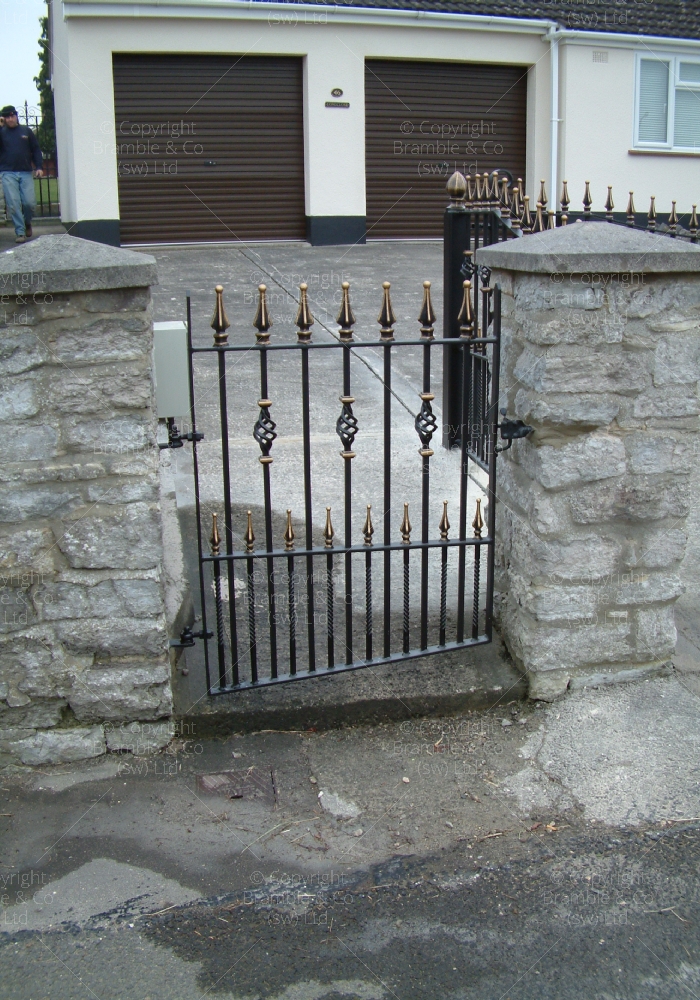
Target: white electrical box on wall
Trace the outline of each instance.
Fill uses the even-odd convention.
[[[178,418],[189,417],[190,409],[187,348],[187,325],[181,321],[154,322],[154,366],[157,418]]]

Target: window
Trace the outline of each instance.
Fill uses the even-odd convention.
[[[637,80],[636,146],[661,149],[700,150],[700,60],[693,61],[686,57],[653,56],[644,54],[638,57]]]

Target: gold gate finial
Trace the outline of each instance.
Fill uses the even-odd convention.
[[[380,325],[380,339],[384,341],[390,341],[394,339],[394,334],[393,327],[396,322],[396,317],[393,311],[390,295],[390,282],[386,281],[382,283],[383,295],[382,306],[377,321]]]
[[[463,298],[460,310],[457,318],[460,325],[460,337],[468,338],[474,335],[474,319],[471,300],[471,283],[468,279],[463,282]]]
[[[510,202],[509,184],[508,177],[503,176],[500,181],[500,196],[499,203],[502,217],[506,219],[510,218],[511,213]]]
[[[678,224],[678,218],[676,210],[676,201],[672,201],[672,209],[670,214],[668,223],[671,234],[675,237],[676,233]]]
[[[325,543],[325,547],[329,548],[333,546],[334,530],[331,521],[331,506],[326,506],[326,520],[323,535]]]
[[[290,551],[294,549],[295,533],[292,524],[291,509],[287,509],[286,514],[286,526],[284,534],[285,550]]]
[[[421,339],[433,340],[434,336],[433,328],[436,318],[432,305],[431,296],[431,282],[426,280],[423,284],[424,293],[421,311],[418,320],[421,324]]]
[[[448,207],[457,208],[463,208],[466,195],[467,195],[467,183],[463,174],[456,170],[449,179],[446,185],[446,188],[451,200]]]
[[[367,504],[367,513],[365,522],[362,531],[364,539],[364,544],[368,546],[372,546],[372,538],[374,531],[371,516],[371,505]]]
[[[402,536],[402,543],[406,544],[410,544],[410,535],[412,528],[408,514],[409,504],[404,502],[404,510],[402,522],[400,527],[400,531]]]
[[[584,192],[583,201],[584,216],[589,218],[591,213],[592,199],[590,189],[590,183],[587,179],[585,182],[585,188]]]
[[[440,538],[447,541],[450,525],[447,514],[448,500],[443,500],[443,513],[439,524]]]
[[[628,227],[635,227],[635,214],[634,197],[633,199],[634,192],[630,190],[629,194],[629,198],[626,211],[627,221]]]
[[[568,183],[565,179],[562,183],[562,191],[560,204],[561,208],[561,222],[562,226],[567,225],[568,221],[568,211],[570,203],[568,188]]]
[[[254,547],[255,538],[252,523],[252,513],[249,509],[247,512],[247,526],[244,538],[246,552],[252,552]]]
[[[308,287],[306,283],[299,284],[300,294],[300,298],[299,307],[296,319],[298,341],[302,343],[310,342],[311,338],[311,333],[310,328],[314,323],[314,319],[309,308],[307,294]]]
[[[481,513],[481,498],[476,498],[476,511],[472,526],[474,530],[474,537],[481,538],[484,522]]]
[[[342,298],[340,311],[335,321],[340,325],[339,336],[341,341],[353,341],[353,326],[356,320],[350,304],[349,295],[349,282],[343,281],[341,285],[342,291]]]
[[[214,332],[214,339],[215,345],[220,346],[227,344],[229,338],[225,331],[230,327],[230,323],[227,317],[223,302],[223,293],[224,289],[222,285],[217,285],[215,288],[216,298],[214,314],[210,325]]]
[[[211,555],[218,556],[220,552],[220,536],[218,531],[217,518],[217,513],[212,513],[212,532],[210,538]]]
[[[655,196],[651,196],[650,207],[648,213],[648,222],[647,227],[651,232],[655,231],[656,225],[656,217]]]
[[[267,288],[265,284],[258,285],[259,299],[256,314],[252,324],[257,329],[256,340],[258,343],[265,344],[269,343],[269,331],[272,325],[273,325],[267,308],[266,295]]]
[[[548,202],[545,186],[545,180],[541,178],[541,185],[538,200],[541,204],[543,209],[543,212],[546,211],[546,207]],[[554,191],[554,196],[556,193]]]
[[[608,191],[606,201],[604,206],[606,211],[606,220],[612,222],[613,220],[613,214],[614,204],[612,194],[612,186],[608,185]]]

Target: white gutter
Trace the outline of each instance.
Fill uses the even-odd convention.
[[[558,151],[559,129],[559,88],[560,84],[559,63],[559,35],[556,31],[546,36],[550,43],[550,77],[551,99],[550,146],[550,192],[549,199],[552,208],[556,211],[558,192]]]
[[[344,23],[381,23],[423,25],[427,22],[432,27],[467,28],[471,30],[531,34],[551,33],[558,27],[552,20],[484,16],[467,14],[342,6],[314,3],[275,2],[271,0],[145,0],[109,0],[103,3],[98,0],[70,0],[63,3],[64,17],[223,17],[268,21],[271,14],[279,15],[278,23],[296,22],[298,15],[311,15],[316,24],[321,17]]]
[[[567,44],[571,43],[576,44],[596,43],[611,47],[627,48],[632,47],[661,48],[671,47],[675,49],[685,47],[695,49],[700,48],[700,39],[694,39],[645,35],[563,29],[558,26],[550,32],[550,37],[565,40]]]

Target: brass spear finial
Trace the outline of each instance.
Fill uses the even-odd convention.
[[[426,280],[422,283],[424,291],[421,311],[417,320],[421,323],[421,339],[433,340],[434,335],[433,329],[436,318],[432,305],[431,298],[431,282]]]
[[[476,206],[480,207],[482,201],[483,195],[482,182],[481,175],[478,173],[475,174],[474,191],[474,201]]]
[[[590,189],[590,182],[585,180],[585,189],[583,199],[584,218],[590,218],[591,213],[592,199]]]
[[[491,174],[491,182],[490,199],[493,204],[497,206],[499,202],[499,186],[498,171],[496,168]]]
[[[210,538],[210,542],[211,554],[214,556],[218,556],[220,552],[220,545],[221,539],[218,531],[217,518],[217,513],[212,513],[212,532]]]
[[[353,326],[356,321],[349,300],[349,282],[343,281],[341,285],[342,291],[342,298],[340,310],[336,320],[340,327],[339,334],[340,340],[348,342],[353,340]]]
[[[314,323],[314,319],[309,308],[307,294],[308,287],[306,283],[299,284],[300,294],[300,298],[299,307],[296,319],[298,342],[305,343],[311,341],[311,333],[310,328]]]
[[[629,191],[629,198],[626,211],[627,221],[628,227],[635,227],[635,209],[633,195],[633,191]]]
[[[382,283],[383,295],[382,306],[377,321],[380,325],[380,339],[384,341],[390,341],[394,339],[394,334],[393,327],[396,322],[396,317],[393,311],[390,295],[390,282],[386,281]]]
[[[512,194],[511,210],[512,226],[514,230],[519,230],[521,227],[520,220],[522,213],[522,207],[520,187],[520,179],[518,179],[518,184],[513,187]]]
[[[364,539],[364,544],[368,546],[372,546],[372,538],[374,531],[371,516],[371,505],[367,504],[367,513],[365,522],[362,531]]]
[[[505,176],[501,178],[500,185],[500,207],[502,218],[510,218],[511,213],[510,202],[509,182],[507,177]]]
[[[400,528],[402,539],[402,543],[406,544],[410,544],[410,533],[412,529],[408,514],[409,504],[404,502],[404,510],[403,519]]]
[[[472,526],[474,530],[474,537],[481,538],[484,522],[481,513],[481,499],[476,499],[476,511]]]
[[[523,210],[521,218],[521,227],[525,233],[531,233],[533,224],[529,206],[529,195],[523,195]]]
[[[536,207],[536,213],[535,224],[532,230],[536,233],[544,232],[545,228],[543,217],[543,207],[542,203],[538,200]]]
[[[474,182],[470,174],[465,175],[466,189],[467,187],[465,203],[469,205],[473,205],[475,194]]]
[[[613,213],[614,205],[612,194],[612,186],[609,185],[607,191],[607,196],[605,204],[606,216],[606,220],[610,222],[614,221],[613,217]]]
[[[291,509],[287,509],[286,514],[286,526],[284,534],[285,550],[290,551],[294,549],[295,533],[293,529],[291,513]]]
[[[230,323],[227,317],[223,302],[223,286],[218,284],[215,288],[216,298],[214,314],[210,325],[214,331],[214,341],[215,345],[220,346],[227,344],[229,338],[225,331],[230,327]]]
[[[443,500],[443,513],[439,524],[440,538],[447,541],[450,525],[447,514],[448,500]]]
[[[323,535],[325,543],[325,547],[330,548],[333,546],[334,530],[331,521],[331,506],[326,506],[326,520]]]
[[[650,207],[648,213],[648,222],[647,226],[648,230],[654,232],[656,228],[656,219],[655,196],[651,196]]]
[[[568,210],[570,203],[568,188],[568,183],[565,179],[562,183],[562,191],[560,204],[561,208],[561,222],[562,226],[567,225],[568,221]]]
[[[541,178],[541,185],[538,200],[541,204],[544,212],[546,208],[548,202],[545,185],[545,180]]]
[[[692,212],[689,224],[689,230],[691,237],[691,242],[695,243],[697,240],[698,224],[697,207],[694,203],[692,206]]]
[[[474,326],[474,319],[471,300],[471,282],[467,280],[463,282],[463,298],[460,310],[457,318],[460,325],[460,337],[468,338],[473,336]]]
[[[256,336],[256,341],[261,344],[265,344],[269,343],[269,331],[272,325],[272,322],[268,312],[266,300],[266,285],[260,284],[258,287],[259,297],[257,309],[253,324],[257,331]]]
[[[246,552],[252,552],[254,547],[255,538],[252,523],[252,513],[249,509],[247,512],[247,526],[244,538]]]
[[[676,201],[672,201],[672,209],[669,218],[669,228],[672,236],[676,235],[678,223],[678,218],[676,210]]]
[[[468,191],[466,179],[459,171],[455,171],[449,179],[446,185],[446,188],[451,200],[448,207],[453,208],[464,208],[464,202]]]

